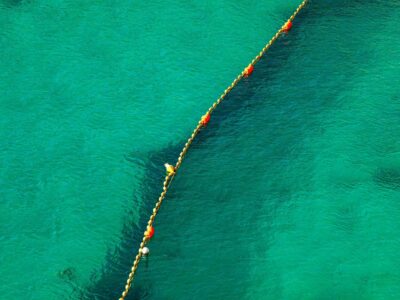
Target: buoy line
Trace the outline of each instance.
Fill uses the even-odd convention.
[[[202,116],[193,132],[185,144],[179,156],[175,165],[165,164],[166,174],[163,184],[163,189],[157,201],[147,224],[147,227],[144,233],[143,238],[132,266],[123,292],[119,300],[125,300],[130,288],[139,263],[142,257],[148,255],[150,250],[146,246],[155,233],[153,225],[154,220],[158,212],[165,197],[169,187],[173,179],[181,165],[184,157],[193,141],[201,129],[207,126],[211,119],[211,114],[227,95],[238,83],[243,77],[248,77],[253,73],[255,65],[266,52],[279,37],[283,33],[288,33],[294,24],[292,22],[297,15],[305,6],[308,0],[303,0],[303,2],[301,3],[290,17],[258,54],[251,62],[234,80],[225,90],[222,94],[212,105],[208,110],[205,115]]]

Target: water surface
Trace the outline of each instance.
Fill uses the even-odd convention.
[[[150,245],[151,257],[141,263],[129,299],[398,299],[400,295],[398,270],[400,241],[398,234],[400,209],[398,203],[400,189],[399,98],[399,30],[396,26],[400,5],[399,1],[313,1],[298,18],[290,35],[282,37],[255,69],[252,77],[243,81],[217,110],[208,128],[200,134],[190,151],[156,220],[156,235]],[[199,117],[297,7],[297,1],[262,3],[251,1],[208,3],[105,3],[66,1],[3,1],[0,5],[0,39],[1,141],[0,264],[2,272],[0,291],[4,298],[27,299],[116,299],[121,292],[150,211],[160,191],[164,161],[174,162]]]

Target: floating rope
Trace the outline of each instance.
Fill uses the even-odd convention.
[[[180,167],[185,156],[191,144],[201,129],[209,123],[212,113],[227,95],[238,83],[243,77],[247,77],[252,74],[255,65],[266,52],[279,37],[283,33],[289,32],[292,27],[292,22],[297,15],[305,6],[308,0],[304,0],[302,2],[287,21],[277,32],[259,53],[251,62],[234,80],[225,90],[222,94],[212,105],[208,110],[205,115],[202,116],[194,130],[184,146],[178,158],[175,166],[169,164],[165,164],[166,174],[163,184],[163,189],[148,221],[146,230],[144,233],[142,241],[140,245],[126,283],[125,288],[119,300],[124,300],[126,297],[131,286],[137,268],[142,256],[148,254],[148,248],[145,246],[154,234],[154,229],[152,226],[155,218],[167,193],[169,187],[176,173]]]

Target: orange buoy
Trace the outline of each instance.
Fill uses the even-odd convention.
[[[205,126],[209,123],[210,119],[210,113],[207,112],[204,116],[203,115],[201,119],[201,123],[204,127]]]
[[[286,24],[285,22],[285,26],[284,24],[282,31],[283,29],[283,32],[287,32],[286,33],[290,31],[293,25],[294,24],[290,21],[289,20]]]
[[[147,231],[146,229],[145,236],[149,239],[151,239],[153,237],[154,233],[154,228],[152,226],[148,226]]]
[[[254,67],[251,63],[249,66],[245,68],[244,72],[244,76],[247,77],[248,77],[252,74],[254,70]]]

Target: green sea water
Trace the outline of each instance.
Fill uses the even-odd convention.
[[[313,0],[299,16],[290,34],[281,37],[256,67],[252,76],[242,81],[215,112],[207,129],[202,131],[191,148],[155,221],[155,236],[149,245],[151,255],[142,261],[128,299],[400,299],[400,121],[400,54],[400,1]],[[264,45],[296,8],[298,1],[152,1],[148,2],[0,0],[0,299],[117,299],[121,293],[152,208],[161,190],[165,162],[174,163],[181,149],[201,115]]]

